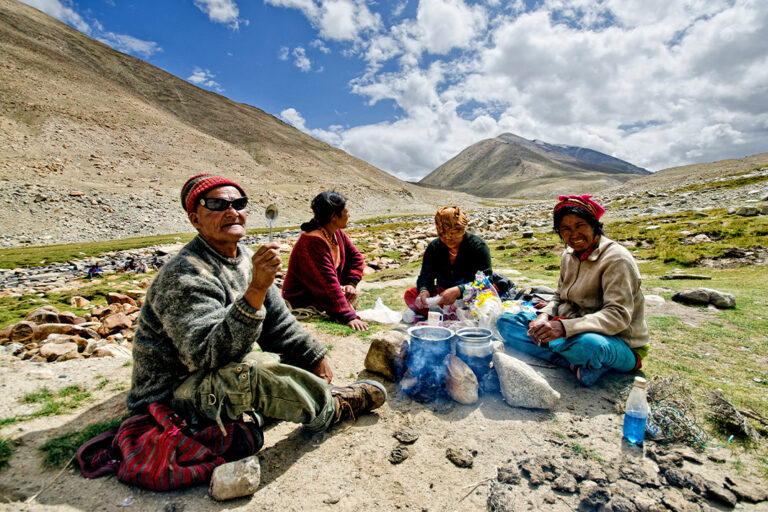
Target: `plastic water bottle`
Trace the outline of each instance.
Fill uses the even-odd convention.
[[[649,413],[649,407],[646,395],[646,389],[647,380],[641,377],[635,377],[634,385],[627,399],[623,427],[623,436],[631,443],[638,445],[642,444],[645,436],[646,424]]]

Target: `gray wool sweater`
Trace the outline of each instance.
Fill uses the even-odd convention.
[[[143,411],[151,403],[157,401],[168,403],[176,386],[197,369],[211,370],[239,360],[254,348],[255,342],[265,351],[279,354],[283,363],[309,369],[322,359],[327,351],[325,346],[305,331],[291,314],[274,284],[269,289],[261,309],[255,310],[242,297],[252,278],[252,250],[240,245],[236,259],[223,257],[198,235],[160,270],[148,291],[139,319],[133,345],[133,360],[132,385],[126,402],[131,411]]]

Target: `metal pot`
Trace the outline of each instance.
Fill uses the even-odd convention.
[[[408,329],[408,333],[410,337],[409,356],[411,360],[418,359],[420,362],[432,364],[440,364],[442,360],[451,350],[451,342],[454,335],[450,329],[444,327],[424,325],[426,326],[415,326]]]
[[[472,327],[460,329],[456,333],[457,341],[456,348],[457,354],[461,356],[484,358],[493,355],[492,334],[492,330],[485,328],[479,328]]]

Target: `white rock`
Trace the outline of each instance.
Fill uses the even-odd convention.
[[[495,352],[493,356],[493,364],[499,378],[502,394],[508,405],[515,407],[520,407],[544,409],[553,409],[561,397],[560,393],[550,387],[547,381],[531,367],[525,363],[505,353]]]
[[[224,501],[254,494],[258,488],[260,481],[260,465],[258,455],[253,455],[243,459],[227,463],[217,467],[213,472],[209,488],[209,493],[212,498],[219,501]]]
[[[645,300],[645,304],[649,306],[660,306],[664,304],[666,300],[662,297],[658,295],[645,295],[644,298]]]

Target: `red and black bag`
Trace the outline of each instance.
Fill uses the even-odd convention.
[[[224,424],[225,433],[215,424],[195,432],[190,430],[185,420],[168,407],[159,403],[149,405],[149,414],[134,415],[123,422],[118,429],[112,429],[84,443],[77,451],[76,458],[82,473],[88,479],[116,472],[119,481],[153,490],[169,490],[195,486],[208,482],[214,469],[223,463],[240,459],[256,453],[263,445],[263,435],[256,424],[239,421]]]

